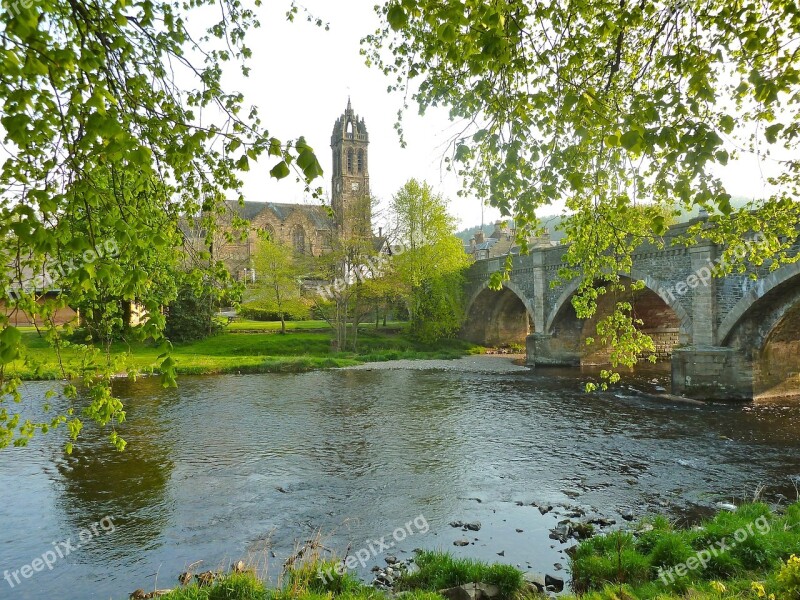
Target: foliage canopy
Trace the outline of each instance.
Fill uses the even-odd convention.
[[[463,179],[466,189],[515,219],[522,248],[538,227],[537,210],[563,203],[567,216],[561,224],[568,238],[562,279],[583,278],[575,304],[580,317],[589,317],[596,309],[597,286],[615,289],[621,285],[618,275],[630,272],[632,250],[645,240],[660,243],[668,222],[661,207],[675,205],[680,212],[700,205],[711,214],[707,224],[695,223],[683,241],[713,240],[732,252],[734,242],[755,231],[765,234],[766,243],[751,246],[746,260],[775,267],[792,258],[788,250],[800,220],[800,159],[793,154],[800,131],[800,8],[794,0],[745,1],[707,0],[640,2],[629,0],[534,1],[505,0],[393,0],[376,7],[384,27],[363,40],[363,54],[393,80],[389,88],[409,95],[423,113],[428,107],[445,106],[464,128],[453,140],[448,163]],[[747,152],[776,165],[771,196],[738,209],[714,169]],[[729,256],[731,268],[742,268],[742,261]],[[633,346],[626,353],[632,361],[640,349]]]

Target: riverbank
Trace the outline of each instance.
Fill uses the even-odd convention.
[[[332,331],[319,328],[321,322],[294,322],[286,335],[280,335],[273,323],[255,322],[235,322],[223,333],[198,341],[174,345],[172,353],[179,375],[231,374],[288,372],[297,373],[320,369],[356,366],[366,363],[407,359],[451,359],[483,352],[482,348],[461,340],[443,340],[434,344],[425,344],[410,338],[404,331],[401,324],[392,324],[384,329],[365,326],[359,329],[358,352],[333,352],[332,347]],[[6,371],[7,375],[19,377],[24,380],[49,380],[80,377],[94,361],[106,359],[101,355],[93,355],[80,345],[70,345],[62,349],[61,360],[49,343],[32,328],[24,328],[23,335],[25,350],[20,359],[10,364]],[[158,372],[162,350],[156,345],[138,342],[116,342],[111,346],[110,357],[115,370],[121,374],[150,374]]]
[[[570,568],[574,595],[562,595],[563,600],[797,600],[800,596],[800,501],[776,512],[764,503],[746,503],[731,511],[725,510],[691,527],[677,528],[663,515],[645,519],[636,525],[585,539],[571,549]],[[385,556],[386,567],[372,569],[376,576],[370,585],[360,581],[347,573],[348,561],[321,557],[322,546],[310,541],[291,558],[275,586],[269,587],[241,561],[233,565],[227,574],[210,572],[181,574],[179,588],[149,592],[138,590],[129,597],[138,600],[159,597],[165,600],[318,600],[322,599],[373,600],[402,596],[411,600],[520,600],[551,597],[565,590],[564,579],[522,571],[506,564],[493,564],[461,558],[439,551],[420,551],[406,560]],[[590,524],[579,537],[591,536]]]

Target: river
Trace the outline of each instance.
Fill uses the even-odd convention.
[[[88,426],[71,456],[62,453],[64,431],[36,438],[28,447],[0,451],[0,572],[19,570],[54,548],[64,554],[28,578],[0,580],[0,598],[81,600],[126,598],[135,588],[172,587],[186,566],[201,559],[200,569],[215,569],[243,557],[274,577],[295,546],[320,531],[326,547],[353,552],[382,537],[395,545],[390,552],[403,559],[415,548],[437,548],[568,578],[565,546],[549,538],[549,530],[574,509],[618,521],[658,511],[689,519],[708,512],[716,502],[743,500],[765,485],[764,498],[778,503],[795,498],[800,475],[800,402],[696,405],[655,398],[646,391],[666,381],[664,374],[630,380],[630,385],[600,395],[583,392],[584,375],[571,370],[531,370],[514,366],[506,357],[475,357],[456,361],[376,366],[295,374],[183,377],[178,389],[163,389],[156,378],[117,382],[115,391],[125,402],[128,418],[119,430],[129,445],[124,453],[115,452],[95,427]],[[53,384],[38,382],[23,386],[26,398],[41,397]],[[465,531],[449,526],[451,521],[481,522],[480,531]],[[371,553],[363,575],[385,556]],[[556,507],[544,515],[534,504]],[[452,542],[463,539],[471,544],[457,548]]]

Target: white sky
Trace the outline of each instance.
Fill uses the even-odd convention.
[[[261,28],[252,31],[247,41],[253,52],[250,78],[244,78],[234,69],[227,75],[226,86],[245,93],[245,105],[255,104],[270,133],[283,140],[304,136],[316,152],[325,172],[323,180],[315,182],[329,192],[331,165],[330,137],[334,121],[344,111],[349,94],[354,109],[365,121],[370,135],[369,162],[371,192],[385,204],[409,178],[424,179],[451,200],[450,210],[463,228],[481,223],[481,205],[477,199],[456,197],[459,182],[456,176],[444,171],[441,163],[446,143],[455,131],[444,110],[429,110],[423,118],[418,116],[413,105],[404,118],[406,148],[402,149],[393,126],[403,98],[387,93],[388,79],[376,68],[368,68],[359,52],[361,38],[376,29],[378,21],[373,9],[376,0],[348,0],[341,2],[326,0],[304,0],[303,4],[315,15],[330,23],[329,32],[308,23],[301,14],[293,24],[284,19],[289,2],[268,0],[258,9]],[[268,176],[272,163],[266,156],[245,175],[245,196],[248,201],[310,202],[292,176],[278,182]],[[765,194],[768,168],[752,156],[732,163],[719,172],[733,196],[759,197]],[[486,206],[483,221],[488,224],[499,217],[499,211]]]

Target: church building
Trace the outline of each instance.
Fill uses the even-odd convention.
[[[348,98],[347,107],[335,122],[331,136],[332,164],[331,193],[331,208],[320,204],[307,204],[246,201],[243,206],[234,200],[227,203],[232,217],[233,212],[250,222],[250,230],[246,240],[238,243],[224,243],[214,251],[215,257],[223,261],[236,279],[249,279],[256,276],[252,270],[252,256],[255,251],[260,230],[268,232],[272,240],[291,246],[299,253],[311,256],[318,256],[331,250],[335,236],[365,235],[372,238],[376,249],[381,250],[386,244],[385,239],[374,237],[372,232],[368,161],[369,136],[364,120],[354,112]]]

